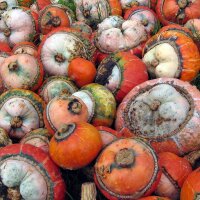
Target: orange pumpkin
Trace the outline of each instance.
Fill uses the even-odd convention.
[[[143,50],[143,60],[147,66],[147,70],[152,78],[166,77],[167,78],[178,78],[184,81],[192,81],[197,75],[199,71],[200,67],[200,57],[198,49],[196,45],[192,39],[186,33],[181,27],[181,31],[178,27],[174,31],[169,27],[165,28],[165,26],[161,31],[148,40]]]
[[[54,134],[63,123],[67,123],[74,122],[82,121],[87,122],[89,117],[87,106],[85,104],[80,98],[76,97],[69,97],[66,95],[62,95],[54,98],[48,103],[43,115],[45,125],[49,132],[49,133]]]
[[[39,27],[42,34],[47,34],[54,29],[58,27],[70,27],[70,26],[72,22],[72,11],[68,9],[69,8],[58,4],[50,4],[40,11],[38,22],[39,22]]]
[[[198,200],[200,197],[200,167],[199,167],[190,174],[185,181],[181,190],[180,200]]]
[[[56,133],[51,140],[49,145],[49,149],[50,155],[54,162],[59,166],[65,169],[68,169],[73,170],[81,168],[87,165],[94,160],[97,155],[101,149],[102,147],[102,143],[100,135],[98,131],[95,127],[90,124],[82,122],[83,123],[79,122],[75,123],[63,124]]]
[[[158,0],[156,6],[156,12],[160,21],[161,21],[163,25],[168,25],[171,23],[179,24],[183,25],[185,23],[190,19],[199,18],[200,16],[200,0],[191,1],[183,0]]]
[[[85,85],[93,82],[95,78],[96,74],[96,70],[95,66],[92,62],[87,60],[83,58],[78,58],[80,57],[73,59],[70,63],[68,67],[68,71],[67,73],[68,77],[69,77],[75,82],[78,87],[81,87]]]
[[[160,181],[155,192],[157,195],[162,196],[168,197],[171,199],[175,200],[179,198],[180,194],[180,190],[185,180],[192,171],[192,168],[190,164],[186,159],[169,152],[163,152],[158,155],[159,161],[162,171],[162,173]]]
[[[130,200],[137,199],[141,197],[150,195],[155,189],[158,183],[161,174],[159,168],[158,161],[156,155],[151,146],[150,146],[145,142],[137,138],[132,138],[128,139],[120,139],[113,142],[104,148],[101,153],[97,159],[95,166],[95,182],[100,190],[107,199],[112,200],[125,199]]]
[[[37,0],[35,1],[37,9],[37,10],[41,10],[46,6],[50,5],[51,3],[51,1],[49,0]]]

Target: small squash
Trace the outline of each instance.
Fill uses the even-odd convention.
[[[58,130],[51,140],[50,142],[49,149],[50,156],[57,165],[65,169],[68,169],[73,170],[81,168],[87,165],[93,161],[94,160],[101,149],[102,148],[102,144],[101,137],[97,129],[93,126],[87,123],[82,122],[79,122],[75,123],[63,124]]]

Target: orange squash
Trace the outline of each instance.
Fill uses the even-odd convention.
[[[58,27],[70,27],[73,18],[72,17],[72,11],[68,9],[69,8],[58,4],[50,4],[40,11],[38,20],[39,24],[39,27],[42,34],[47,34],[54,29]]]
[[[160,196],[164,196],[174,200],[178,199],[180,195],[180,190],[185,180],[192,171],[192,168],[190,164],[186,159],[169,152],[165,152],[158,154],[158,157],[161,168],[162,169],[162,173],[160,181],[156,189],[155,194],[156,194]]]
[[[190,174],[185,181],[181,190],[180,200],[198,200],[200,197],[200,167],[199,167]]]
[[[75,82],[78,87],[81,87],[85,85],[93,82],[95,78],[96,74],[96,70],[95,66],[92,62],[87,60],[83,58],[79,58],[79,57],[72,60],[69,65],[67,74],[69,78],[70,78]]]
[[[87,165],[94,160],[97,155],[101,149],[102,147],[102,143],[100,135],[98,131],[95,127],[90,124],[82,122],[79,122],[75,123],[63,124],[58,130],[51,140],[49,146],[49,152],[51,157],[56,164],[61,167],[65,169],[68,169],[73,170],[81,168]]]
[[[165,77],[168,78],[178,78],[184,81],[192,81],[197,75],[199,71],[200,67],[200,57],[198,49],[196,45],[189,35],[188,37],[187,31],[182,30],[185,28],[177,28],[173,29],[169,27],[164,27],[161,31],[149,39],[145,45],[143,52],[143,60],[147,66],[147,69],[152,79],[153,78]]]
[[[161,175],[158,162],[156,155],[151,146],[149,146],[146,142],[141,140],[137,138],[133,138],[127,139],[120,139],[113,142],[104,148],[101,153],[97,159],[95,166],[95,175],[94,173],[95,182],[100,190],[107,199],[112,200],[125,199],[130,200],[137,199],[141,197],[150,195],[155,189],[157,185]]]
[[[68,97],[67,95],[62,95],[54,98],[48,103],[43,115],[45,125],[49,132],[53,135],[63,123],[78,122],[78,121],[87,122],[89,117],[87,106],[85,104],[80,98],[72,96]]]

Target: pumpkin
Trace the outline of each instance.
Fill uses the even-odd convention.
[[[67,123],[73,122],[77,122],[82,121],[80,122],[85,122],[89,121],[90,117],[87,106],[85,104],[81,99],[76,97],[66,95],[62,95],[54,98],[48,103],[43,115],[44,115],[44,117],[45,127],[48,129],[49,133],[53,135],[59,128],[62,124]]]
[[[103,60],[98,67],[95,82],[105,86],[106,87],[112,92],[118,102],[121,102],[127,93],[133,88],[139,84],[148,80],[148,76],[145,64],[136,56],[131,54],[130,52],[120,52],[113,54],[104,59]]]
[[[140,21],[142,25],[144,25],[146,32],[152,35],[153,35],[159,31],[160,25],[156,15],[153,10],[149,9],[148,7],[142,6],[136,6],[129,9],[125,12],[124,19],[127,20],[135,20],[135,19]]]
[[[51,136],[48,131],[49,130],[42,128],[38,128],[40,129],[36,129],[26,134],[20,141],[21,144],[29,144],[39,148],[46,152],[50,151],[49,150],[49,142],[51,138]]]
[[[97,24],[98,24],[111,15],[117,15],[121,16],[122,15],[122,11],[121,6],[119,0],[92,0],[94,1],[86,0],[77,0],[75,1],[76,5],[76,16],[78,20],[86,23],[94,28],[96,28]]]
[[[0,0],[0,13],[2,13],[7,10],[12,9],[10,8],[14,7],[18,6],[18,1],[16,0]]]
[[[200,196],[200,181],[199,183],[200,175],[200,167],[199,167],[190,174],[189,175],[185,181],[182,187],[181,191],[180,200],[198,200]]]
[[[156,155],[151,146],[150,146],[145,142],[137,138],[133,138],[131,139],[120,139],[113,142],[104,148],[98,157],[95,166],[95,175],[94,173],[95,182],[100,190],[106,198],[110,200],[127,199],[133,200],[141,197],[150,195],[155,189],[157,185],[160,178],[160,171]]]
[[[17,7],[7,10],[1,15],[0,32],[0,41],[2,42],[6,42],[8,43],[10,47],[12,47],[17,43],[25,41],[33,41],[37,31],[37,17],[38,17],[36,13],[33,13],[28,9]]]
[[[91,123],[95,126],[111,126],[114,120],[115,115],[116,111],[116,102],[114,97],[110,91],[105,87],[99,84],[95,83],[91,83],[81,88],[81,90],[71,95],[81,99],[85,104],[88,110],[89,116],[87,121]]]
[[[88,38],[84,37],[81,33],[69,28],[60,27],[52,31],[43,38],[41,43],[39,47],[39,56],[42,63],[47,74],[52,75],[67,75],[67,71],[70,61],[76,57],[81,57],[90,60],[92,59],[95,49],[93,45],[92,46]]]
[[[38,62],[36,58],[30,55],[26,54],[18,54],[9,57],[5,59],[0,69],[0,75],[2,78],[4,84],[7,89],[17,88],[20,89],[29,89],[34,91],[38,89],[42,83],[43,79],[43,69],[42,65]]]
[[[53,99],[53,98],[61,95],[64,94],[68,96],[69,96],[73,93],[77,91],[78,89],[75,84],[66,77],[62,76],[52,76],[48,78],[47,78],[43,83],[41,87],[38,92],[38,93],[44,100],[47,103]]]
[[[162,173],[160,181],[156,189],[155,193],[160,196],[164,196],[170,198],[171,200],[175,200],[179,199],[180,195],[180,190],[185,180],[192,171],[192,168],[190,164],[186,159],[169,152],[164,152],[159,154],[158,153],[158,157],[161,168],[162,169]]]
[[[93,161],[94,160],[101,149],[102,145],[102,143],[100,135],[98,131],[95,127],[90,124],[83,122],[79,122],[75,123],[63,124],[52,138],[50,142],[49,149],[50,156],[57,165],[65,169],[68,169],[73,170],[81,168],[87,165]]]
[[[103,145],[103,147],[104,147],[110,143],[118,138],[120,138],[121,137],[119,133],[115,130],[112,129],[108,127],[102,126],[98,126],[96,127],[99,132],[100,133]]]
[[[120,51],[127,51],[135,49],[138,46],[143,42],[145,42],[148,38],[147,34],[143,25],[137,20],[125,20],[121,17],[117,16],[110,16],[102,21],[98,26],[97,33],[95,36],[94,41],[95,46],[102,52],[105,53],[114,53]]]
[[[0,128],[0,148],[4,147],[5,146],[13,144],[12,143],[12,141],[9,137],[7,133],[4,129]]]
[[[198,99],[200,98],[200,94],[197,88],[188,83],[177,79],[169,78],[161,78],[158,79],[147,81],[132,89],[124,99],[117,109],[117,115],[115,123],[115,127],[117,131],[128,137],[137,135],[148,140],[156,151],[159,152],[169,151],[178,155],[182,155],[199,148],[200,129],[199,125],[200,117],[197,113],[199,113],[200,105]]]
[[[73,59],[70,63],[68,67],[68,71],[67,76],[72,80],[73,80],[78,87],[81,87],[88,84],[93,83],[94,80],[96,75],[96,68],[94,64],[90,61],[87,60],[83,58],[78,58],[80,57]]]
[[[34,129],[36,129],[44,126],[42,114],[44,107],[45,106],[41,98],[36,94],[35,93],[28,90],[18,89],[12,89],[14,90],[9,90],[1,95],[0,98],[0,127],[6,130],[10,137],[19,139],[23,137],[27,133]]]
[[[194,40],[197,45],[199,50],[200,50],[200,19],[190,19],[192,20],[188,20],[186,24],[185,23],[184,27],[188,28],[191,32]]]
[[[31,145],[27,144],[13,144],[0,149],[0,167],[1,171],[0,175],[1,185],[2,189],[1,198],[6,199],[35,199],[40,200],[45,199],[64,200],[65,192],[66,188],[59,169],[50,158],[49,155],[44,152],[40,149]]]
[[[200,0],[191,1],[183,0],[173,0],[169,1],[165,0],[157,0],[156,11],[157,14],[159,19],[162,23],[164,25],[168,25],[171,23],[180,24],[182,25],[186,23],[189,19],[198,18],[200,17],[200,9],[199,11],[200,4]]]
[[[33,44],[35,43],[29,42],[21,42],[19,43],[18,43],[14,46],[12,50],[13,54],[28,54],[33,56],[36,57],[38,56],[37,47]]]
[[[51,31],[58,27],[70,27],[71,23],[72,23],[73,15],[72,11],[67,7],[57,4],[53,5],[51,4],[45,7],[40,11],[38,21],[40,30],[43,35],[47,34]]]
[[[144,48],[143,53],[143,60],[147,66],[147,69],[149,73],[151,78],[167,77],[168,78],[178,78],[185,81],[192,81],[197,75],[199,71],[200,67],[200,57],[199,52],[197,47],[191,38],[187,34],[187,33],[182,30],[177,29],[171,30],[172,29],[166,30],[169,28],[165,28],[162,30],[147,41]]]

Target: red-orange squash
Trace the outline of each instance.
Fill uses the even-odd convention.
[[[120,139],[113,142],[104,148],[98,157],[95,166],[95,182],[100,190],[107,199],[112,200],[124,199],[131,200],[135,200],[141,197],[150,195],[155,189],[160,179],[161,174],[159,168],[158,161],[156,155],[151,146],[150,146],[145,142],[137,138],[132,138],[130,139]]]
[[[200,16],[200,8],[199,10],[200,4],[200,0],[189,1],[187,0],[158,0],[157,3],[156,8],[156,12],[160,21],[161,21],[163,25],[167,25],[171,23],[179,24],[183,25],[184,24],[190,19],[199,18]]]
[[[71,61],[68,67],[67,76],[73,80],[78,87],[81,87],[88,84],[93,83],[94,80],[96,75],[96,68],[94,64],[90,61],[83,58],[80,58],[78,57],[72,60]]]
[[[140,60],[137,56],[133,55],[129,52],[119,52],[109,56],[102,61],[98,67],[95,82],[99,84],[103,85],[109,89],[113,94],[118,102],[121,102],[125,96],[131,89],[144,82],[148,80],[148,76],[146,66],[141,59]]]
[[[185,181],[181,190],[180,200],[198,200],[200,197],[200,181],[199,183],[200,175],[200,167],[199,167],[190,174]]]
[[[172,200],[178,200],[180,196],[180,190],[185,180],[192,171],[192,168],[190,164],[186,159],[169,152],[165,152],[158,154],[158,157],[162,172],[161,178],[159,183],[156,189],[155,194],[156,194],[160,196],[164,196],[169,198]]]
[[[68,169],[73,170],[81,168],[87,165],[94,160],[97,155],[101,149],[102,148],[102,144],[101,137],[98,131],[95,127],[90,124],[82,122],[79,122],[75,123],[63,124],[58,130],[51,140],[49,146],[49,152],[51,157],[56,164],[61,167],[65,169]]]
[[[74,96],[62,95],[52,99],[47,105],[47,106],[43,114],[45,126],[51,134],[53,134],[58,130],[61,125],[65,123],[76,122],[86,122],[90,119],[89,116],[88,109],[84,102],[79,98]]]
[[[49,33],[51,31],[58,27],[70,27],[73,18],[72,15],[72,11],[67,7],[57,4],[51,4],[45,7],[40,11],[38,20],[39,26],[41,33],[45,35]]]
[[[171,27],[164,27],[160,32],[155,35],[148,40],[143,50],[143,60],[147,66],[147,69],[152,79],[153,78],[165,77],[170,78],[178,78],[184,81],[192,81],[197,75],[199,71],[200,67],[200,57],[198,49],[196,45],[190,36],[188,36],[187,32],[183,30],[183,28],[179,29],[178,27],[174,29]]]
[[[28,144],[13,144],[0,149],[0,166],[1,172],[0,176],[1,182],[1,187],[6,189],[1,190],[1,198],[2,196],[6,199],[11,199],[15,198],[20,199],[35,199],[39,200],[46,199],[63,200],[65,199],[66,187],[60,171],[57,165],[51,160],[50,156],[39,148],[33,146]]]
[[[132,89],[124,99],[117,109],[117,115],[115,123],[116,130],[124,134],[124,136],[139,136],[148,140],[157,152],[162,152],[167,151],[182,155],[191,151],[198,149],[200,144],[200,125],[199,127],[200,117],[198,114],[200,111],[200,105],[199,101],[200,97],[200,93],[197,88],[186,82],[177,79],[167,78],[158,79],[147,81]]]

